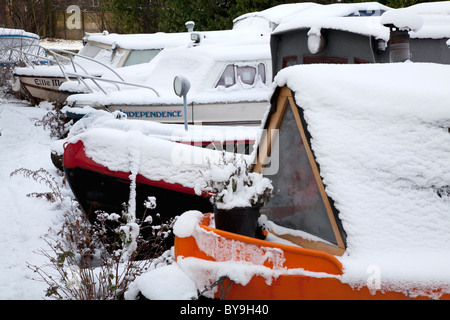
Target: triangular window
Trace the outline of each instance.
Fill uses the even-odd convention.
[[[268,176],[272,181],[277,193],[262,209],[261,213],[265,215],[278,226],[283,228],[276,228],[282,231],[280,236],[306,247],[322,250],[335,254],[341,254],[345,251],[344,236],[331,200],[326,194],[315,158],[310,147],[309,134],[300,108],[296,106],[291,97],[278,98],[276,111],[269,120],[269,129],[278,129],[278,136],[268,150],[278,150],[278,170],[275,174]],[[271,154],[272,161],[277,155]]]

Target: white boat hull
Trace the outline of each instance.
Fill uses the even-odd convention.
[[[27,96],[34,102],[47,101],[59,103],[63,103],[67,99],[68,94],[64,93],[59,90],[59,86],[67,80],[63,77],[25,76],[18,76],[21,86]]]
[[[218,125],[260,125],[268,106],[268,101],[260,102],[221,103],[213,104],[189,104],[187,108],[187,120],[189,124]],[[109,105],[104,108],[112,112],[118,110],[126,114],[128,119],[150,120],[162,123],[183,124],[185,120],[184,115],[184,106],[180,105],[164,106],[141,105],[131,106]]]

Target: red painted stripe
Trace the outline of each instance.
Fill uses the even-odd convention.
[[[63,160],[65,168],[74,169],[78,167],[102,174],[115,177],[129,181],[130,172],[117,171],[113,171],[102,165],[97,163],[87,156],[84,149],[84,145],[82,141],[79,141],[74,144],[67,144],[64,151]],[[136,176],[136,182],[164,189],[171,190],[188,194],[197,195],[194,190],[194,189],[186,187],[180,184],[174,184],[166,182],[162,180],[158,181],[151,180],[139,174]],[[205,192],[202,196],[206,196]]]

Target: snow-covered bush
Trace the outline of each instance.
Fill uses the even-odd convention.
[[[35,192],[27,194],[28,197],[46,198],[50,202],[62,201],[63,199],[62,195],[61,190],[57,181],[48,171],[42,168],[38,170],[32,170],[24,168],[20,168],[10,173],[10,177],[17,175],[22,175],[27,178],[30,178],[39,183],[43,184],[49,188],[49,192]]]
[[[95,224],[90,223],[76,201],[62,195],[61,188],[48,171],[42,169],[35,171],[22,168],[14,171],[11,176],[21,174],[49,187],[49,192],[41,193],[33,193],[28,195],[46,199],[63,209],[64,212],[60,230],[51,230],[43,238],[49,247],[41,249],[38,253],[49,259],[49,264],[42,266],[28,265],[48,286],[46,296],[57,299],[84,300],[112,300],[121,299],[131,283],[151,266],[153,260],[163,255],[168,250],[165,246],[165,240],[170,233],[173,221],[156,226],[152,225],[153,220],[149,214],[141,220],[137,219],[130,221],[126,206],[121,214],[101,212],[96,212],[97,219]],[[148,210],[156,209],[156,200],[153,196],[143,204]],[[144,237],[141,231],[146,228],[151,228],[150,237]]]
[[[61,106],[54,103],[53,109],[48,112],[42,119],[36,121],[35,126],[41,126],[45,129],[50,131],[50,137],[52,138],[61,139],[66,138],[73,124],[73,120],[66,117],[65,113],[61,112]]]
[[[121,215],[99,212],[96,225],[90,223],[74,201],[64,214],[64,221],[60,230],[56,232],[51,230],[44,238],[49,247],[40,251],[50,262],[49,266],[28,266],[35,272],[48,284],[46,296],[57,299],[82,300],[117,300],[122,299],[130,284],[140,275],[152,267],[154,259],[163,256],[167,250],[163,245],[168,225],[153,227],[156,229],[155,236],[150,242],[140,236],[142,225],[132,224],[139,229],[128,232],[131,226],[126,220],[126,212]]]
[[[273,196],[273,187],[271,181],[258,172],[251,172],[251,165],[239,154],[222,152],[223,155],[219,162],[214,164],[210,163],[208,170],[202,172],[204,178],[207,184],[207,190],[211,197],[211,203],[220,209],[230,209],[236,207],[262,206]]]

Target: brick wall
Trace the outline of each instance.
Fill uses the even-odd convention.
[[[104,28],[104,23],[102,22],[102,18],[99,13],[95,12],[75,11],[68,12],[66,11],[58,11],[54,13],[54,37],[57,38],[72,40],[81,40],[84,36],[85,32],[93,33],[96,32],[102,32]]]

